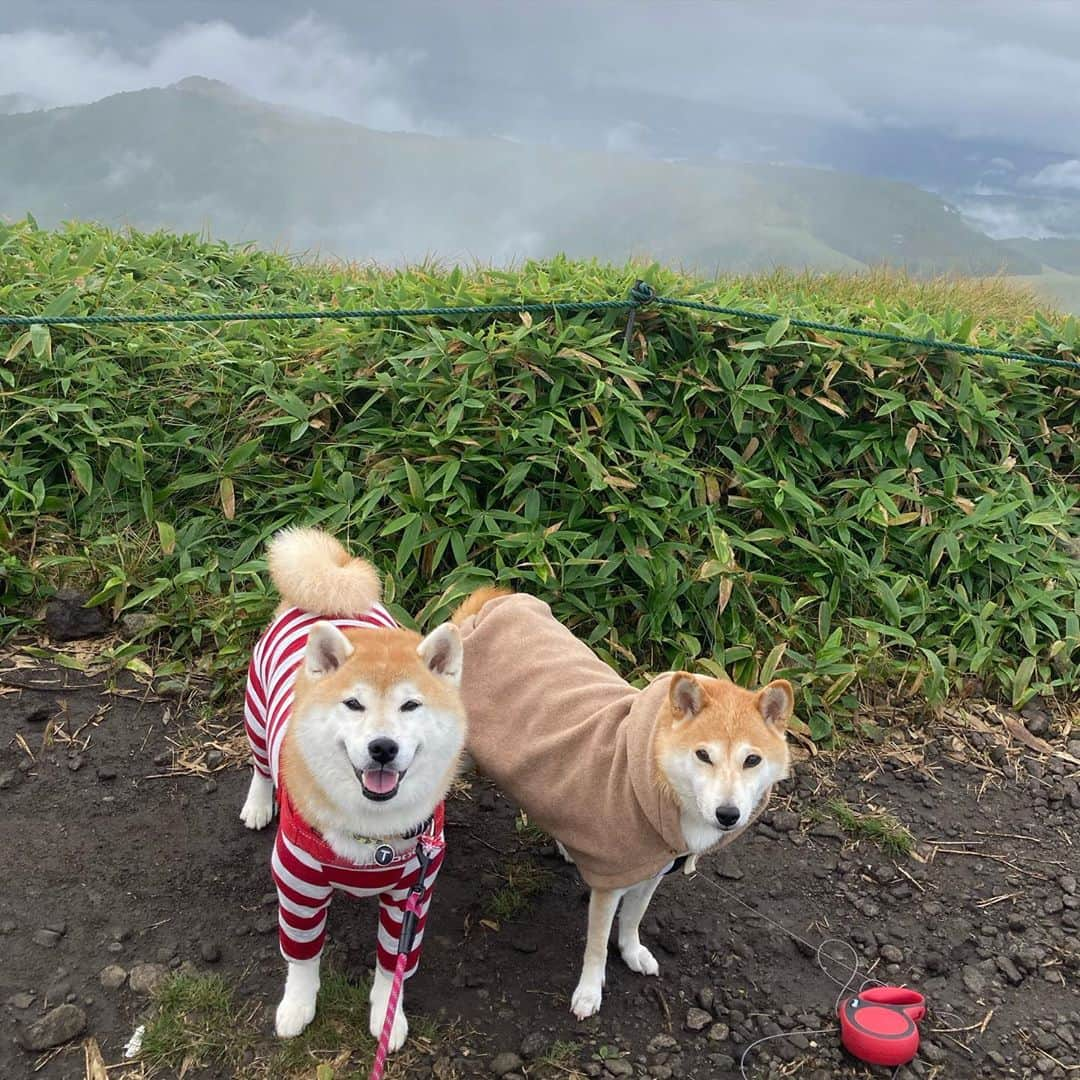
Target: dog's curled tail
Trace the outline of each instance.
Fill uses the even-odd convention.
[[[376,569],[364,559],[352,557],[336,538],[319,529],[299,527],[282,530],[269,543],[267,557],[271,579],[284,601],[288,604],[319,616],[347,616],[367,612],[381,597],[381,583]]]
[[[511,595],[511,590],[499,587],[484,587],[475,591],[465,599],[452,615],[451,620],[455,625],[460,625],[469,617],[478,613],[486,603],[499,597]]]

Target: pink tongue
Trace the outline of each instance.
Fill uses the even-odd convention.
[[[398,772],[394,770],[370,769],[363,772],[363,783],[366,788],[376,794],[385,794],[393,791],[398,783]]]

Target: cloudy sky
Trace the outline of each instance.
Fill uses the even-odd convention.
[[[0,69],[0,93],[22,93],[50,104],[68,104],[199,74],[226,80],[252,95],[382,127],[427,131],[506,126],[510,134],[528,134],[520,113],[561,112],[574,129],[574,109],[604,100],[611,123],[605,133],[618,146],[647,147],[650,130],[636,126],[636,101],[656,95],[714,109],[719,127],[725,112],[751,110],[855,127],[901,126],[927,128],[956,137],[998,138],[1080,155],[1080,6],[1071,0],[831,2],[673,2],[669,0],[458,0],[454,2],[319,0],[306,7],[289,0],[37,0],[0,0],[0,44],[6,61]]]
[[[988,230],[1016,231],[1015,215],[1051,214],[1062,200],[1080,199],[1080,4],[1072,0],[861,0],[854,2],[679,0],[316,0],[308,6],[279,0],[0,0],[0,99],[8,96],[6,109],[85,103],[116,92],[172,83],[193,74],[220,79],[262,100],[340,117],[378,129],[509,138],[672,159],[775,161],[868,173],[919,183],[969,207]]]

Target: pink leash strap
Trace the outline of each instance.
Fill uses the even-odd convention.
[[[419,863],[419,870],[416,882],[410,890],[406,901],[393,979],[385,1016],[370,1074],[369,1080],[381,1080],[385,1067],[391,1033],[404,978],[404,974],[416,929],[420,906],[426,889],[425,883],[430,857],[424,847],[424,837],[417,842],[416,852]]]

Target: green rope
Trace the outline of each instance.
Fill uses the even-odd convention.
[[[0,315],[0,326],[24,327],[43,326],[151,325],[266,321],[384,319],[431,317],[449,318],[471,315],[492,315],[578,313],[590,311],[629,311],[631,321],[627,328],[627,340],[633,327],[632,319],[639,308],[646,306],[680,308],[727,316],[770,325],[786,318],[780,315],[658,295],[648,283],[637,281],[625,300],[598,300],[533,302],[413,308],[183,313],[70,315]],[[934,338],[916,337],[789,317],[792,327],[972,356],[984,356],[1080,372],[1080,362],[1013,350],[1003,350]]]

